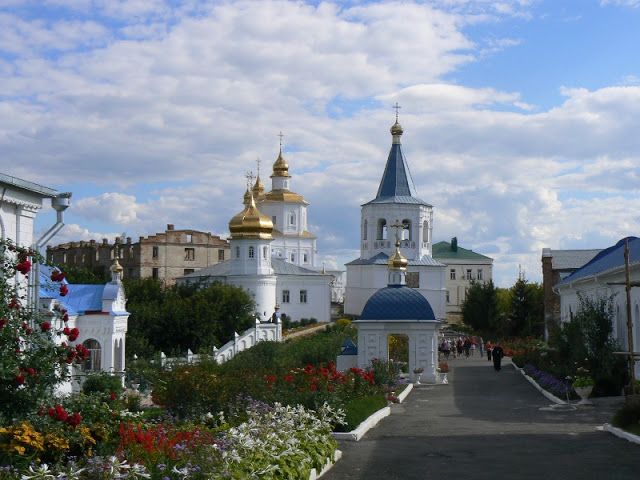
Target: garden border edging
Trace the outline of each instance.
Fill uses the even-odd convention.
[[[374,427],[384,418],[390,415],[391,411],[390,407],[388,406],[375,412],[361,423],[357,428],[349,432],[332,432],[333,437],[337,440],[354,441],[359,441],[370,429]]]
[[[624,430],[614,426],[608,423],[603,424],[603,429],[620,438],[625,439],[633,443],[640,444],[640,436],[630,433]]]
[[[412,390],[414,386],[413,383],[409,383],[407,386],[398,396],[399,403],[402,403],[406,398]]]
[[[522,374],[522,376],[547,398],[557,404],[567,404],[567,402],[560,399],[540,386],[534,379],[526,374],[523,369],[519,368],[517,365],[512,362],[513,367]]]
[[[315,468],[312,468],[309,476],[309,480],[317,480],[330,470],[334,466],[336,462],[342,458],[342,450],[336,449],[333,455],[333,459],[328,458],[326,463],[322,469],[318,474]]]

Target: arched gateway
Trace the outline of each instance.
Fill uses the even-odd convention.
[[[406,287],[406,273],[407,259],[403,257],[400,251],[400,239],[396,238],[396,252],[389,259],[388,286],[379,290],[370,297],[363,309],[360,319],[354,322],[358,330],[358,367],[367,368],[373,359],[387,360],[389,355],[388,348],[388,336],[393,335],[406,335],[408,339],[408,352],[409,372],[414,380],[414,369],[423,368],[422,380],[432,383],[436,383],[437,353],[437,338],[438,330],[442,322],[436,319],[432,308],[426,298],[414,289]]]

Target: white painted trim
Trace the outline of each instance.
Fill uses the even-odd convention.
[[[399,403],[402,403],[413,389],[413,384],[411,383],[410,382],[407,386],[398,396]]]
[[[512,363],[515,369],[521,373],[525,379],[526,379],[539,391],[548,399],[552,401],[557,404],[567,404],[566,401],[560,399],[543,388],[531,377],[526,374],[523,369],[521,369]]]
[[[387,406],[375,412],[365,420],[355,429],[350,432],[333,432],[332,434],[335,439],[349,441],[359,441],[370,429],[374,427],[384,418],[390,415],[391,412],[390,407]]]
[[[635,435],[613,426],[611,424],[605,423],[603,429],[611,433],[616,436],[627,440],[633,443],[640,444],[640,436]]]
[[[342,451],[337,449],[334,453],[333,459],[328,458],[326,463],[322,469],[318,474],[315,468],[312,468],[309,476],[309,480],[317,480],[330,470],[336,462],[342,458]]]

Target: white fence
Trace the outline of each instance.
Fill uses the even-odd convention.
[[[282,322],[278,319],[277,323],[262,323],[257,320],[255,327],[247,330],[241,334],[235,333],[234,338],[218,349],[214,346],[211,356],[217,363],[223,363],[231,359],[238,353],[252,347],[262,341],[282,341]],[[201,355],[194,354],[189,348],[186,357],[167,357],[162,351],[160,355],[161,366],[167,366],[195,363],[200,361]]]

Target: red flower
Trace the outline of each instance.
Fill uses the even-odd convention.
[[[268,384],[272,384],[276,382],[277,380],[277,376],[275,375],[265,375],[265,380]]]
[[[14,377],[15,384],[22,385],[25,383],[25,379],[24,375],[20,374],[19,374]]]
[[[318,389],[318,385],[315,383],[311,383],[310,387],[310,391],[317,391]]]
[[[115,392],[111,392],[110,395],[110,399],[113,401],[115,401],[117,397],[116,393]]]
[[[34,368],[30,367],[29,367],[24,370],[31,376],[35,376],[36,374],[36,370]]]
[[[82,419],[81,415],[77,412],[76,412],[66,418],[66,423],[73,427],[77,426],[81,421]]]
[[[27,259],[24,259],[24,260],[17,264],[15,269],[24,275],[25,275],[30,271],[32,263]]]
[[[71,329],[68,335],[69,342],[70,341],[74,341],[78,338],[79,334],[79,330],[75,327]]]
[[[68,288],[66,284],[61,284],[60,287],[59,292],[60,296],[66,296],[68,293]]]
[[[21,305],[18,299],[16,298],[12,298],[8,305],[9,308],[18,309],[22,308],[21,307]]]
[[[0,329],[4,328],[8,323],[8,320],[5,318],[1,318],[0,321]]]
[[[283,377],[283,380],[288,383],[292,383],[294,380],[294,376],[290,374],[288,374]]]
[[[69,317],[67,313],[65,312],[62,318],[63,321],[66,322],[69,320]]]
[[[63,330],[63,334],[68,336],[71,332],[71,328],[70,330],[69,328],[65,326]]]
[[[47,321],[44,321],[40,326],[42,331],[45,332],[50,330],[51,328],[51,323]]]
[[[51,280],[56,282],[60,282],[65,278],[65,274],[61,271],[56,269],[57,270],[53,270],[51,274]]]

